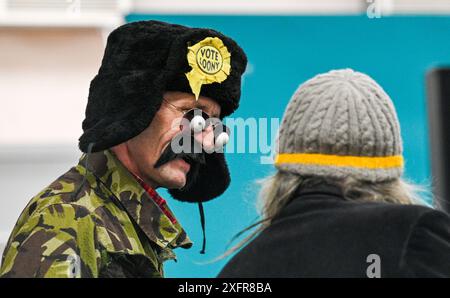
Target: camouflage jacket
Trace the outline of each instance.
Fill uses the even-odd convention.
[[[11,235],[3,255],[0,276],[5,277],[163,277],[163,261],[176,258],[172,249],[178,247],[188,248],[193,245],[178,222],[173,223],[153,200],[139,183],[116,158],[109,150],[82,156],[79,163],[33,198],[22,213]]]

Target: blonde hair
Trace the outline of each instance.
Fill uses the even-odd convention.
[[[261,187],[258,202],[259,208],[262,218],[266,219],[270,222],[291,199],[296,189],[306,187],[323,184],[331,184],[337,186],[342,192],[343,198],[347,200],[371,202],[380,202],[409,205],[412,204],[423,204],[420,193],[426,192],[425,188],[408,182],[401,178],[391,180],[383,182],[371,182],[359,180],[350,177],[342,179],[333,179],[321,177],[306,177],[282,171],[278,171],[277,173],[260,181]]]
[[[313,176],[304,177],[297,174],[281,171],[277,171],[275,174],[259,181],[261,187],[257,204],[261,219],[237,234],[233,237],[232,241],[239,237],[248,231],[258,226],[258,228],[236,245],[225,253],[221,258],[225,257],[237,251],[270,225],[273,220],[294,196],[295,191],[299,188],[325,184],[331,184],[338,187],[341,191],[345,200],[364,202],[381,202],[406,205],[416,204],[425,205],[426,203],[421,198],[421,194],[425,193],[429,193],[425,187],[410,183],[403,179],[399,178],[383,182],[371,182],[359,180],[353,178],[335,179]]]

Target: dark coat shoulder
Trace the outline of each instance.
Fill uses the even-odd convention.
[[[270,226],[232,258],[218,277],[367,277],[375,262],[379,262],[379,270],[381,277],[450,277],[450,217],[443,213],[424,206],[352,201],[345,200],[335,188],[320,188],[305,193],[301,193],[286,206]]]

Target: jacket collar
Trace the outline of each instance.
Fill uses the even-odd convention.
[[[80,159],[79,165],[83,167],[87,165],[88,171],[92,173],[101,183],[120,203],[135,222],[150,240],[163,248],[175,248],[179,246],[185,248],[191,247],[192,243],[177,220],[174,224],[170,219],[159,207],[139,183],[114,155],[111,151],[106,150],[100,152],[85,154]],[[172,215],[173,213],[169,210]]]
[[[329,196],[343,198],[344,196],[341,189],[335,185],[327,183],[320,183],[320,184],[305,186],[299,186],[295,192],[294,197],[307,197],[316,195],[325,196]]]
[[[275,216],[274,221],[277,221],[283,218],[296,214],[302,209],[304,212],[303,206],[313,206],[313,208],[317,208],[316,204],[322,204],[324,200],[332,202],[338,200],[344,200],[344,197],[340,188],[334,185],[329,184],[325,183],[320,184],[307,186],[301,186],[296,189],[290,200],[282,209],[279,214]],[[313,203],[313,205],[309,204]]]

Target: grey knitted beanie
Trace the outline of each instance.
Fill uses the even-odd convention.
[[[379,182],[399,178],[403,172],[402,143],[399,124],[394,106],[390,98],[376,82],[365,74],[348,69],[334,70],[327,73],[318,75],[301,85],[291,99],[284,114],[279,133],[277,154],[275,162],[275,166],[280,170],[307,176],[322,176],[336,178],[352,177],[363,181]]]

